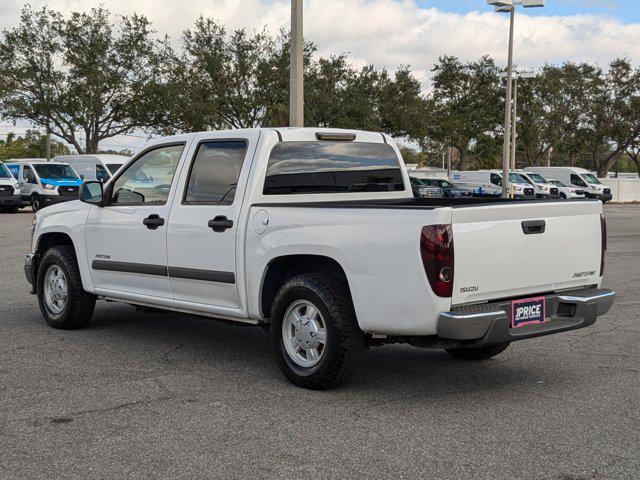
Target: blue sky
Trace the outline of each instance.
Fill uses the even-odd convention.
[[[526,9],[526,13],[534,15],[555,15],[594,14],[614,17],[625,23],[640,22],[640,0],[546,0],[545,8]],[[441,10],[462,13],[473,11],[491,11],[492,7],[487,6],[486,0],[417,0],[422,7],[435,7]]]

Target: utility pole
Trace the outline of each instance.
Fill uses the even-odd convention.
[[[452,148],[450,144],[449,144],[447,148],[447,178],[450,178],[451,174],[452,153]]]
[[[504,138],[503,149],[503,168],[502,191],[502,198],[510,198],[510,168],[510,153],[512,102],[513,63],[513,45],[514,33],[515,5],[511,5],[510,12],[509,43],[508,50],[507,77],[505,113]]]
[[[511,147],[510,158],[511,170],[515,170],[516,168],[517,125],[517,109],[518,87],[518,74],[514,78],[514,86],[512,112]]]
[[[46,156],[47,162],[51,161],[51,133],[49,121],[47,121],[46,134]]]
[[[291,26],[290,49],[290,127],[304,127],[304,81],[303,48],[303,0],[291,0]]]

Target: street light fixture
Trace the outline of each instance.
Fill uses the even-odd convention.
[[[510,180],[509,176],[511,136],[511,130],[513,73],[513,48],[514,26],[515,14],[516,6],[522,6],[526,8],[539,7],[544,7],[544,0],[487,0],[488,5],[494,6],[497,12],[505,12],[510,14],[509,40],[507,70],[507,86],[506,91],[505,114],[503,156],[503,171],[502,194],[503,198],[509,198],[510,190]]]

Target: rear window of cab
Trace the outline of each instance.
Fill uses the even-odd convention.
[[[348,142],[332,141],[298,141],[294,142],[281,142],[273,148],[268,163],[263,193],[267,195],[290,194],[375,192],[405,190],[399,159],[394,149],[385,143]]]

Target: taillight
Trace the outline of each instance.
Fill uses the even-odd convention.
[[[601,257],[600,274],[601,278],[604,274],[605,260],[605,254],[607,247],[607,239],[606,220],[604,214],[600,214],[601,236]]]
[[[451,297],[453,290],[454,268],[454,249],[452,228],[451,225],[431,225],[423,227],[421,232],[420,249],[423,265],[430,285],[434,293],[440,297]]]

